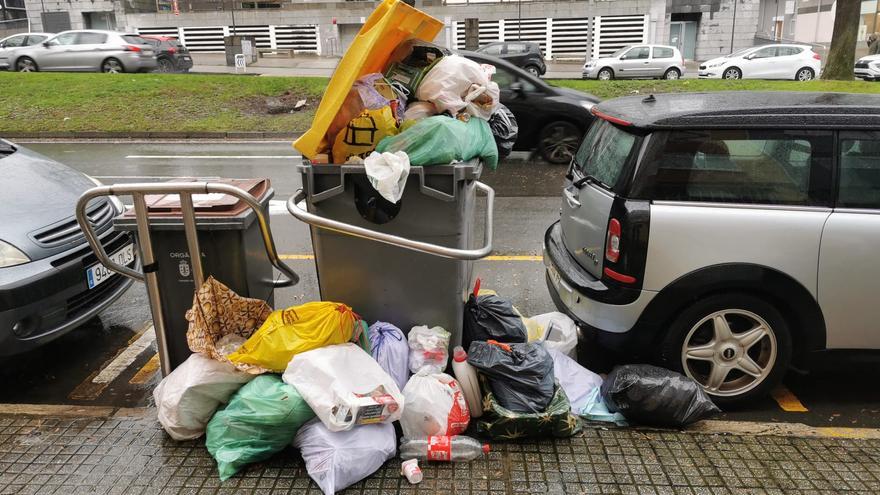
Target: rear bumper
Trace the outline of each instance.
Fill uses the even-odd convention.
[[[181,55],[174,58],[175,67],[179,70],[191,69],[194,65],[191,56],[187,55]]]
[[[156,56],[146,56],[140,55],[136,52],[124,52],[120,57],[120,61],[125,69],[126,71],[135,72],[141,70],[155,69],[158,65]]]

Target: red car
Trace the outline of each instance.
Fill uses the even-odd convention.
[[[178,39],[166,36],[141,35],[141,37],[154,47],[157,58],[158,67],[156,71],[165,73],[176,72],[188,72],[193,66],[193,62],[189,52],[185,46],[180,43]]]

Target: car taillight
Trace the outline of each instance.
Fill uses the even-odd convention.
[[[821,60],[821,56],[817,53],[814,52],[813,54],[813,58],[817,60]]]
[[[140,47],[133,45],[126,45],[123,47],[124,51],[139,52],[143,51]]]
[[[175,54],[177,51],[177,49],[173,47],[171,47],[167,49],[170,54]]]
[[[609,221],[607,233],[605,256],[607,260],[615,263],[619,260],[620,252],[620,247],[621,227],[620,222],[616,219],[613,218]]]

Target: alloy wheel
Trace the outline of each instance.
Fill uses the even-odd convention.
[[[798,71],[796,79],[799,81],[809,81],[813,79],[813,71],[807,68],[803,68]]]
[[[538,68],[536,68],[536,67],[531,65],[526,67],[526,71],[530,73],[531,75],[535,77],[539,77],[540,75]]]
[[[569,163],[576,152],[581,140],[581,136],[578,130],[574,125],[567,122],[557,122],[549,124],[542,132],[539,145],[543,158],[552,164],[564,164]]]
[[[676,80],[680,78],[680,75],[678,71],[674,69],[670,69],[665,73],[664,78],[668,80]]]
[[[164,73],[170,73],[174,71],[174,67],[170,60],[163,58],[158,61],[158,71]]]
[[[610,70],[608,69],[602,69],[598,74],[597,78],[600,80],[611,80],[612,78],[612,74]]]
[[[104,62],[103,67],[103,72],[116,74],[117,73],[122,73],[123,71],[122,65],[117,61],[112,59]]]
[[[739,70],[735,68],[730,68],[725,71],[723,75],[724,79],[739,79],[741,78],[741,74]]]
[[[36,65],[31,59],[25,59],[18,62],[18,72],[36,72]]]

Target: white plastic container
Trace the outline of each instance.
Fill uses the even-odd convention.
[[[465,397],[466,402],[472,418],[477,418],[481,416],[483,411],[482,404],[482,400],[478,378],[476,370],[467,361],[467,354],[461,346],[457,346],[454,350],[452,365],[453,372]]]

